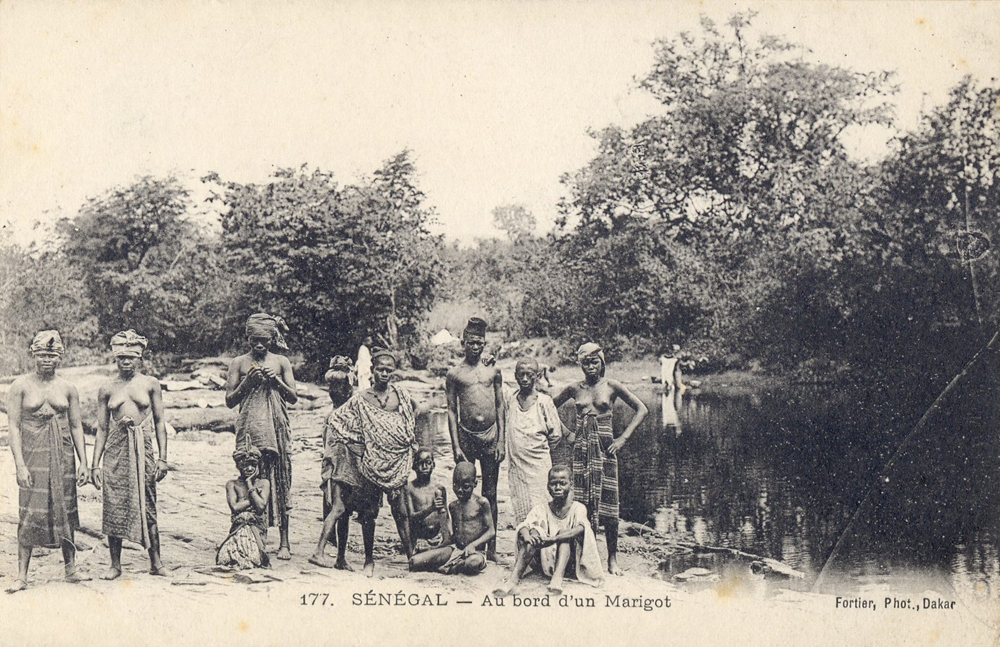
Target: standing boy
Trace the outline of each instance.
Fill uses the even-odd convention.
[[[500,414],[503,406],[502,375],[497,366],[485,366],[480,362],[486,342],[486,323],[482,318],[474,317],[469,320],[463,334],[462,342],[465,353],[464,362],[448,371],[446,382],[449,429],[456,466],[462,461],[479,462],[482,475],[482,495],[489,502],[494,528],[497,520],[497,488],[500,464],[504,458],[506,438],[503,418]],[[487,559],[496,562],[495,537],[487,546]]]

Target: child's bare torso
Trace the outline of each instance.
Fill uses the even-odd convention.
[[[490,515],[488,502],[482,496],[474,495],[466,502],[458,501],[451,504],[450,509],[452,519],[455,545],[459,548],[464,548],[483,535],[488,529],[488,519]]]
[[[423,486],[412,480],[407,486],[407,490],[413,512],[418,513],[434,507],[434,500],[436,495],[445,489],[441,486],[436,486],[429,482]],[[441,530],[441,515],[433,512],[419,521],[411,522],[412,539],[430,539],[438,535]]]

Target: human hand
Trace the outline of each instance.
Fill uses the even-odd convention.
[[[433,504],[435,508],[439,511],[444,511],[446,506],[445,505],[445,497],[443,491],[439,490],[435,495],[433,500]]]
[[[619,437],[612,442],[608,448],[607,453],[612,456],[615,456],[621,449],[625,443],[625,437]]]
[[[529,529],[529,535],[528,540],[531,545],[536,546],[542,546],[543,540],[539,532],[535,529]]]
[[[167,475],[168,469],[168,465],[165,459],[158,459],[155,466],[154,471],[154,480],[157,482],[161,481]]]
[[[463,557],[468,557],[477,552],[474,546],[471,544],[465,547],[462,551]]]
[[[90,473],[88,469],[85,464],[79,464],[77,467],[77,486],[82,487],[86,485],[89,481]]]
[[[103,472],[101,467],[96,467],[91,470],[91,481],[94,485],[96,489],[101,490],[103,485]]]
[[[458,463],[467,461],[468,460],[460,449],[453,448],[454,461],[456,467]]]
[[[33,478],[26,465],[16,466],[16,479],[19,486],[25,488],[31,488],[33,484]]]
[[[270,381],[277,379],[277,373],[272,367],[264,366],[260,369],[263,374],[263,379]]]
[[[505,457],[505,442],[498,442],[494,451],[494,455],[495,459],[498,463],[503,461]]]

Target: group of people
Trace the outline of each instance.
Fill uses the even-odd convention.
[[[618,454],[647,413],[645,405],[621,383],[605,376],[605,354],[598,344],[583,344],[576,354],[584,377],[551,397],[536,387],[542,371],[535,359],[521,358],[515,368],[516,391],[505,394],[500,369],[484,359],[486,321],[472,317],[463,333],[464,360],[446,374],[449,433],[455,462],[453,481],[454,501],[449,504],[447,489],[432,482],[434,454],[416,443],[416,407],[409,393],[393,381],[398,359],[390,350],[374,348],[370,353],[370,387],[361,387],[357,367],[345,356],[333,357],[325,377],[333,407],[324,424],[321,474],[324,518],[318,541],[308,561],[318,566],[351,570],[345,556],[351,515],[355,513],[362,529],[366,575],[373,575],[375,522],[385,496],[411,569],[475,575],[496,559],[497,489],[501,461],[507,460],[516,537],[516,559],[509,579],[496,593],[508,594],[532,567],[550,577],[550,590],[560,591],[565,574],[595,586],[604,580],[595,534],[603,525],[607,546],[606,572],[622,574],[618,564]],[[83,579],[76,567],[73,533],[79,526],[75,491],[89,482],[103,490],[103,532],[108,536],[111,564],[103,579],[120,577],[122,539],[139,543],[149,551],[151,574],[166,574],[160,557],[156,515],[156,485],[167,473],[167,443],[159,382],[138,371],[146,340],[130,329],[111,338],[119,373],[98,392],[98,434],[91,463],[87,463],[77,389],[54,374],[64,347],[57,331],[41,331],[30,344],[37,370],[14,381],[9,394],[10,435],[19,488],[19,573],[12,591],[25,589],[32,546],[62,546],[68,582]],[[276,525],[280,531],[277,559],[290,560],[289,525],[292,475],[288,406],[298,399],[281,318],[258,312],[245,323],[249,351],[230,362],[225,402],[237,411],[234,460],[239,474],[225,485],[232,525],[216,556],[216,564],[238,568],[268,567],[267,531]],[[612,408],[620,399],[635,411],[619,436],[613,433]],[[564,441],[573,447],[572,465],[552,465],[551,448]],[[572,399],[577,417],[572,431],[561,422],[557,408]],[[338,547],[335,561],[325,555],[329,542]]]

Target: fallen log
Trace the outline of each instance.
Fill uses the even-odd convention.
[[[697,553],[706,553],[725,554],[749,562],[765,566],[771,572],[792,579],[805,579],[805,574],[776,559],[759,556],[732,548],[713,546],[675,539],[644,524],[622,521],[621,525],[624,532],[642,538],[647,534],[664,542],[671,543],[679,547],[685,548]]]

